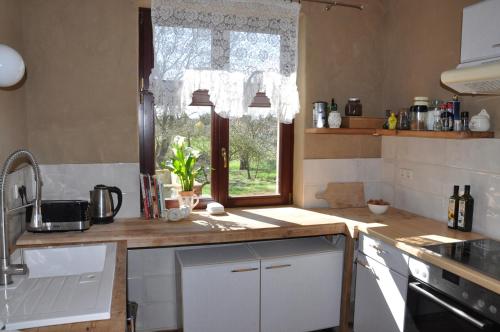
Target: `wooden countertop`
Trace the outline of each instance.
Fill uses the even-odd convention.
[[[228,209],[225,215],[211,216],[205,212],[195,212],[186,220],[178,222],[153,221],[140,219],[119,219],[109,225],[95,225],[85,232],[54,233],[40,234],[25,232],[17,242],[17,246],[32,246],[111,241],[126,241],[128,248],[137,248],[237,242],[335,234],[347,234],[348,244],[362,232],[379,238],[412,255],[456,274],[500,294],[500,281],[477,272],[465,266],[422,248],[426,245],[482,238],[486,237],[476,233],[467,233],[448,229],[446,223],[436,221],[407,212],[392,208],[385,214],[381,216],[374,215],[366,208],[332,209],[318,209],[308,210],[289,206],[281,207],[247,208]],[[348,303],[350,284],[345,277],[343,289],[346,293],[342,301]],[[346,248],[346,259],[352,259],[352,245]],[[344,272],[350,275],[349,264],[345,264]],[[343,312],[342,316],[348,317],[348,313]]]
[[[421,248],[423,245],[481,238],[486,237],[476,233],[467,233],[448,229],[446,224],[397,209],[392,208],[385,214],[380,216],[374,215],[366,208],[332,209],[319,209],[307,210],[290,206],[280,207],[227,209],[227,214],[220,216],[211,216],[205,212],[195,212],[186,220],[178,222],[153,221],[140,219],[120,219],[109,225],[94,225],[86,232],[56,233],[39,234],[26,232],[19,238],[17,245],[24,246],[77,243],[93,241],[127,241],[128,248],[172,246],[235,242],[347,233],[356,238],[359,231],[375,236],[395,246],[408,253],[466,278],[500,294],[500,281],[483,275],[469,268]]]
[[[21,330],[27,332],[84,332],[96,331],[117,332],[121,332],[126,331],[126,292],[127,250],[126,241],[118,241],[117,246],[115,272],[115,277],[113,287],[111,310],[111,315],[110,319],[104,320],[83,322],[77,323],[56,325]]]
[[[41,234],[25,232],[16,243],[18,246],[49,245],[55,243],[79,243],[91,241],[115,241],[126,240],[129,248],[172,246],[235,242],[309,236],[343,233],[346,228],[344,219],[325,213],[291,207],[275,207],[271,208],[250,208],[228,209],[226,215],[212,216],[205,212],[194,212],[188,219],[177,222],[168,222],[160,220],[128,219],[118,219],[114,223],[105,225],[94,225],[88,230],[84,232],[49,233]]]

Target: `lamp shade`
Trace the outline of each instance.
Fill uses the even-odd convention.
[[[8,87],[16,84],[23,78],[25,70],[25,66],[24,62],[22,58],[18,52],[12,48],[4,44],[0,44],[0,87]]]

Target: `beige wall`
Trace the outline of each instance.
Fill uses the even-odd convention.
[[[382,0],[368,1],[364,11],[340,7],[334,7],[328,12],[324,11],[325,6],[320,4],[306,2],[302,2],[302,13],[304,18],[301,22],[300,28],[306,31],[304,36],[306,84],[302,92],[303,106],[302,110],[305,114],[307,127],[312,127],[312,102],[319,100],[330,101],[333,96],[342,112],[349,97],[359,97],[363,105],[363,114],[372,116],[383,115],[381,95],[381,88],[383,76],[383,44],[384,36],[382,35],[384,8]]]
[[[383,35],[384,11],[383,0],[368,1],[363,11],[340,7],[334,7],[328,12],[324,11],[324,5],[302,1],[302,7],[299,26],[299,89],[301,104],[301,113],[295,118],[294,175],[294,202],[299,205],[303,205],[303,159],[333,157],[341,148],[344,152],[349,149],[348,139],[337,139],[323,135],[304,135],[304,129],[312,126],[312,102],[319,100],[330,101],[334,97],[342,113],[348,97],[355,96],[360,98],[363,105],[363,114],[371,116],[383,116],[383,105],[381,97],[383,74]],[[378,153],[380,153],[380,146],[376,144]]]
[[[422,0],[418,1],[410,0],[385,0],[387,11],[385,20],[386,24],[383,33],[385,37],[385,75],[383,89],[383,99],[384,107],[395,110],[410,105],[414,96],[421,95],[448,100],[455,94],[452,90],[442,86],[440,82],[440,75],[442,71],[456,67],[460,61],[461,29],[462,8],[477,2],[477,0]],[[462,109],[470,112],[471,116],[479,112],[481,108],[486,108],[490,113],[497,135],[500,135],[500,97],[464,96]],[[414,19],[418,14],[418,20]]]
[[[22,82],[15,86],[10,88],[0,88],[0,163],[3,163],[9,153],[16,149],[26,146],[26,115],[23,104],[24,102],[25,84]],[[19,20],[21,9],[20,1],[15,0],[0,0],[0,43],[8,45],[14,48],[23,56],[22,37],[21,25]]]
[[[81,163],[138,162],[138,130],[137,121],[138,15],[135,0],[55,0],[47,1],[23,0],[22,5],[22,25],[28,76],[26,83],[26,108],[29,146],[42,163]]]

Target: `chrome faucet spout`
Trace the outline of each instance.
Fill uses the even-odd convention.
[[[0,235],[2,239],[1,248],[2,252],[0,268],[0,285],[6,285],[12,283],[12,275],[19,274],[27,274],[27,267],[23,264],[10,264],[10,258],[9,239],[7,219],[8,213],[5,196],[6,190],[6,178],[11,169],[16,161],[22,159],[27,159],[28,163],[32,166],[35,180],[35,199],[31,204],[33,207],[32,217],[28,228],[33,228],[40,227],[42,222],[41,213],[41,183],[40,170],[37,162],[33,154],[27,150],[17,150],[10,155],[5,162],[0,177]]]

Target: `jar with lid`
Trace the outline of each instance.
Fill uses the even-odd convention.
[[[353,97],[348,98],[348,102],[345,107],[345,115],[348,116],[362,116],[362,105],[359,98]]]
[[[411,130],[427,130],[427,122],[426,124],[427,115],[428,109],[427,111],[427,106],[419,105],[414,105],[410,107],[411,117]]]

